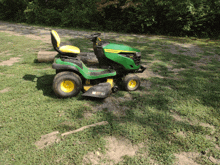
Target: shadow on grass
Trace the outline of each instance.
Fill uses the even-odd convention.
[[[24,76],[23,75],[23,79],[28,81],[37,82],[36,88],[39,90],[42,90],[43,91],[43,95],[46,96],[52,97],[53,98],[57,98],[54,93],[52,89],[52,86],[54,75],[47,75],[47,74],[43,76],[37,77],[39,76],[33,75],[28,74]]]

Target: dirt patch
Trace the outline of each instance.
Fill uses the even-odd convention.
[[[200,122],[196,120],[192,121],[192,122],[187,119],[182,119],[181,116],[177,115],[179,114],[174,113],[170,115],[177,121],[180,121],[187,122],[191,125],[195,125],[198,124],[199,126],[206,127],[211,129],[211,135],[215,133],[215,127],[207,123],[198,123]],[[169,111],[172,112],[174,111]]]
[[[218,145],[214,145],[216,146],[214,147],[220,151],[220,147]]]
[[[211,134],[214,134],[215,130],[215,127],[207,123],[200,123],[199,125],[201,126],[210,128],[212,130]]]
[[[166,37],[158,36],[148,36],[148,38],[152,40],[156,40],[167,39]]]
[[[138,73],[137,75],[141,78],[147,78],[154,77],[163,78],[167,78],[177,80],[181,80],[181,78],[176,77],[170,78],[172,77],[166,77],[159,75],[159,74],[152,71],[151,68],[154,63],[159,63],[163,61],[158,60],[154,60],[152,61],[147,65],[142,65],[146,67],[146,70],[142,73]],[[172,69],[174,68],[170,65],[165,66],[167,67],[168,71],[170,71],[174,72],[175,75],[178,75],[178,72],[185,70],[185,68],[176,69],[178,68],[176,68]],[[170,62],[175,65],[175,63],[171,61]]]
[[[13,77],[15,75],[13,74],[8,74],[0,73],[0,75],[6,75],[8,77]]]
[[[83,114],[84,118],[89,118],[94,114],[90,112],[86,112]]]
[[[191,125],[195,125],[195,124],[199,122],[195,120],[196,121],[191,122],[190,120],[181,118],[181,116],[174,112],[175,113],[173,113],[172,109],[170,112],[172,112],[171,116],[177,121],[187,122],[187,123]]]
[[[83,163],[84,164],[90,163],[95,164],[99,164],[104,165],[107,163],[103,161],[107,161],[110,165],[116,164],[124,159],[121,158],[126,155],[129,156],[134,156],[138,150],[139,146],[135,145],[131,145],[133,144],[128,140],[123,138],[119,139],[118,139],[114,137],[106,137],[105,139],[107,142],[107,147],[106,145],[107,151],[105,155],[99,152],[100,151],[92,152],[91,152],[84,156]]]
[[[169,70],[174,72],[174,74],[180,72],[178,71],[182,71],[186,69],[184,68],[178,68],[180,69],[175,68],[173,69]]]
[[[153,77],[164,78],[164,77],[156,73],[155,73],[150,69],[153,64],[156,63],[163,62],[159,60],[155,60],[151,61],[149,64],[145,65],[142,66],[146,67],[146,70],[142,73],[135,74],[141,78],[148,78]]]
[[[183,152],[179,154],[174,154],[174,155],[177,159],[176,163],[174,164],[183,165],[200,165],[198,164],[194,161],[196,157],[197,157],[201,154],[194,152],[187,152],[189,153],[185,152]]]
[[[21,58],[17,57],[13,57],[9,59],[9,60],[1,62],[0,65],[1,66],[7,65],[8,66],[12,66],[15,62],[19,62],[19,59]]]
[[[220,55],[215,54],[215,55],[208,56],[204,56],[199,60],[196,62],[199,63],[208,64],[209,63],[213,60],[218,61],[220,61]]]
[[[164,45],[168,48],[165,48],[164,50],[173,54],[179,54],[193,57],[197,57],[198,55],[198,53],[204,53],[204,52],[201,48],[197,46],[192,44],[188,44],[184,43],[185,44],[177,43],[171,43],[174,45]]]
[[[28,34],[26,35],[11,31],[5,31],[3,32],[7,33],[11,35],[18,36],[24,36],[34,40],[40,40],[46,43],[51,43],[51,38],[49,30],[46,35],[43,35],[39,36],[35,34]]]
[[[50,145],[56,142],[57,144],[60,140],[59,133],[59,131],[55,131],[48,134],[44,135],[42,135],[40,140],[36,142],[35,141],[35,145],[39,148],[37,149],[42,149],[49,145]],[[96,124],[87,125],[75,130],[67,132],[60,134],[60,136],[65,136],[76,133],[82,131],[91,127],[99,126],[100,125],[105,125],[109,123],[106,121],[101,121],[103,122],[94,123]],[[62,123],[62,125],[71,125],[71,123],[67,122],[68,123],[63,122],[65,123]]]
[[[215,159],[215,158],[211,156],[210,155],[209,160],[216,165],[218,164],[219,165],[220,163],[220,159]]]
[[[147,69],[142,73],[138,73],[137,75],[141,78],[148,78],[153,77],[164,78],[164,77],[160,75],[155,73],[149,69]]]
[[[135,155],[135,153],[138,149],[138,146],[133,146],[129,140],[122,138],[124,139],[117,139],[114,137],[109,137],[105,139],[108,141],[108,149],[107,154],[110,158],[112,161],[113,159],[117,162],[119,162],[120,161],[122,156],[126,155],[131,156]]]
[[[9,91],[11,89],[8,87],[2,90],[0,90],[0,93],[5,93]]]
[[[181,131],[177,133],[177,135],[185,138],[186,136],[187,135],[183,132]]]
[[[173,113],[171,115],[175,120],[180,121],[186,121],[193,125],[197,124],[197,122],[200,126],[205,127],[207,127],[213,130],[214,132],[215,128],[215,127],[207,123],[200,123],[196,120],[195,120],[192,122],[186,119],[182,119],[181,116],[180,116],[176,113],[171,110],[170,112]]]
[[[13,74],[8,74],[5,76],[9,77],[13,77],[15,75]]]
[[[205,134],[205,138],[209,140],[214,141],[215,140],[214,137],[213,137],[206,135]]]
[[[56,131],[45,135],[42,135],[40,140],[36,142],[35,141],[35,145],[36,145],[38,149],[43,149],[43,148],[52,144],[56,142],[60,142],[58,141],[61,139],[57,138],[57,134],[60,132]]]
[[[175,114],[170,115],[177,121],[184,121],[184,119],[182,119],[179,115],[174,113]]]
[[[7,51],[1,52],[0,55],[3,55],[6,56],[4,55],[9,56],[13,54],[10,54],[8,50]]]
[[[125,106],[120,106],[119,104],[125,101],[132,100],[132,96],[128,93],[127,93],[122,97],[116,98],[112,96],[110,96],[104,100],[102,104],[100,105],[98,105],[94,107],[92,107],[93,111],[95,112],[103,110],[103,109],[108,111],[109,112],[114,112],[112,113],[118,117],[127,115],[125,113],[125,111],[129,108]]]
[[[64,126],[73,127],[74,125],[74,123],[66,121],[63,122],[59,125]],[[61,116],[60,114],[59,116]]]

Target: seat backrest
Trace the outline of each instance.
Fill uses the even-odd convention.
[[[60,38],[58,34],[55,30],[52,30],[51,33],[51,41],[53,45],[54,49],[55,49],[59,48],[60,44]]]

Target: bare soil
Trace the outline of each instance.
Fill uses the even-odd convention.
[[[0,90],[0,93],[5,93],[9,91],[11,89],[8,87],[2,90]]]
[[[132,144],[129,140],[123,138],[119,139],[115,138],[117,137],[112,137],[108,136],[110,137],[105,137],[106,142],[107,140],[107,144],[106,146],[107,150],[106,154],[102,154],[102,153],[98,151],[94,152],[91,152],[84,156],[83,163],[84,164],[88,164],[88,163],[104,165],[108,164],[111,165],[116,164],[121,161],[122,161],[122,157],[126,155],[129,156],[134,156],[138,150],[141,146],[133,145]],[[104,162],[105,161],[107,162]]]
[[[0,62],[0,66],[5,66],[3,65],[12,66],[15,62],[19,62],[19,59],[21,58],[17,57],[13,57],[9,59],[10,60]]]
[[[58,132],[59,133],[58,131],[53,131],[55,132],[48,133],[50,134],[42,135],[40,140],[36,142],[35,141],[35,145],[39,148],[37,149],[41,149],[45,148],[45,147],[50,145],[56,142],[59,142],[60,140],[57,136]]]
[[[174,154],[177,160],[176,164],[181,165],[200,165],[198,164],[194,161],[196,157],[197,157],[201,154],[193,152],[187,152],[189,153],[185,152],[183,152],[179,154]]]

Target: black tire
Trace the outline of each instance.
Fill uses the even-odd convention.
[[[82,81],[80,77],[76,74],[72,72],[64,71],[66,72],[61,72],[57,74],[54,78],[53,83],[53,88],[54,92],[57,96],[62,98],[73,97],[78,95],[82,88]]]
[[[123,80],[123,84],[126,91],[133,91],[137,90],[140,86],[140,78],[136,75],[129,74],[131,75],[126,75]]]

